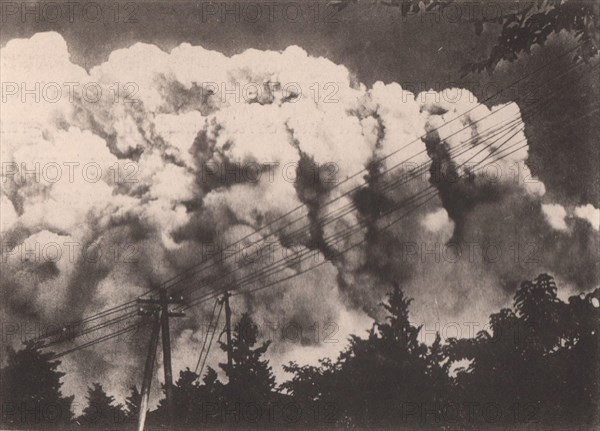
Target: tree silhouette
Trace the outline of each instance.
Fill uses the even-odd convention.
[[[49,352],[44,353],[40,351],[41,345],[29,342],[25,344],[24,349],[17,351],[9,347],[7,351],[7,360],[6,365],[0,372],[2,408],[2,424],[21,427],[41,426],[45,428],[63,425],[70,422],[72,418],[71,408],[74,396],[64,397],[61,392],[61,379],[65,374],[57,370],[61,362],[52,360],[53,353]]]
[[[334,362],[323,358],[318,366],[301,366],[293,362],[283,368],[293,376],[280,387],[305,409],[312,410],[319,403],[332,402],[337,408],[336,421],[339,426],[368,425],[389,426],[429,420],[437,424],[451,405],[452,421],[475,427],[537,422],[561,424],[592,423],[598,420],[598,366],[600,315],[600,288],[586,295],[572,296],[566,304],[558,298],[556,283],[550,275],[542,274],[534,280],[523,282],[514,295],[513,309],[503,309],[491,315],[489,329],[478,332],[474,338],[450,339],[444,344],[438,334],[429,348],[419,341],[420,327],[411,326],[408,310],[410,302],[396,285],[384,306],[388,313],[385,321],[374,325],[365,339],[351,335],[349,347]],[[456,378],[450,377],[450,371],[457,361],[467,361],[467,366],[456,370]],[[410,415],[407,408],[416,409]]]
[[[283,366],[285,372],[293,374],[292,378],[281,385],[281,390],[290,395],[294,403],[303,414],[300,419],[301,423],[306,425],[318,422],[339,422],[344,413],[338,406],[339,392],[340,387],[336,384],[339,373],[338,364],[333,362],[328,358],[319,360],[319,366],[306,365],[300,366],[295,361]],[[324,418],[315,412],[327,412]]]
[[[261,407],[294,403],[301,413],[299,426],[331,425],[335,427],[404,426],[413,427],[425,422],[477,429],[535,422],[565,426],[575,424],[588,425],[597,423],[599,399],[598,366],[600,315],[600,289],[573,297],[566,302],[559,298],[555,279],[543,273],[533,280],[523,282],[515,292],[513,305],[489,316],[489,329],[480,331],[472,338],[442,340],[439,333],[429,347],[419,339],[421,327],[411,324],[409,312],[411,301],[396,284],[382,305],[387,315],[362,337],[350,336],[348,345],[334,361],[324,357],[317,365],[287,364],[283,369],[293,376],[279,387],[283,392],[275,391],[275,380],[269,363],[264,357],[270,342],[258,343],[258,327],[246,313],[234,327],[232,341],[233,368],[218,364],[228,374],[229,382],[223,385],[214,369],[208,367],[200,383],[200,376],[188,369],[182,370],[173,388],[176,428],[192,428],[205,422],[230,423],[232,418],[246,420],[238,409],[247,402]],[[22,351],[9,350],[7,365],[1,371],[3,402],[2,424],[7,428],[64,425],[70,421],[72,397],[63,397],[60,391],[62,373],[57,371],[60,362],[51,360],[52,354],[40,352],[39,345],[29,344]],[[82,427],[122,428],[124,421],[137,418],[140,402],[140,391],[133,385],[126,400],[126,410],[104,391],[102,385],[96,383],[88,389],[88,405],[77,420]],[[35,408],[53,403],[66,411],[60,419],[39,421]],[[165,424],[165,402],[161,400],[157,409],[149,415],[148,424]],[[448,425],[439,421],[448,405],[461,406]],[[480,408],[494,406],[494,419],[490,420]],[[269,418],[271,425],[290,425],[280,417]],[[467,365],[450,373],[458,361],[466,361]],[[470,405],[476,408],[472,411],[463,408]]]
[[[132,421],[138,418],[141,402],[141,394],[138,389],[136,385],[130,386],[130,394],[126,399],[125,404],[127,415],[128,420]]]
[[[218,402],[223,402],[224,392],[224,385],[218,378],[217,372],[213,368],[209,366],[202,380],[203,384],[199,386],[200,392],[200,396],[202,400],[206,400],[213,403]]]
[[[562,405],[563,415],[568,416],[571,421],[580,421],[586,423],[597,423],[600,417],[598,409],[600,401],[599,373],[600,375],[598,356],[600,348],[598,328],[600,328],[600,289],[596,288],[593,292],[569,298],[569,307],[568,320],[565,325],[566,331],[564,346],[557,354],[557,363],[553,371],[565,384],[562,388]]]
[[[258,327],[252,320],[248,313],[244,313],[234,328],[232,340],[232,369],[228,370],[227,363],[218,364],[227,374],[229,381],[226,387],[227,400],[244,403],[251,402],[258,403],[270,401],[275,385],[275,379],[268,361],[262,359],[271,342],[267,341],[255,348],[258,338]],[[220,342],[221,350],[228,351],[225,343]]]
[[[220,420],[220,411],[209,408],[216,405],[221,406],[225,403],[224,394],[224,387],[223,383],[219,381],[217,373],[214,369],[209,366],[202,380],[203,384],[199,386],[199,404],[196,408],[197,413],[195,417],[197,418],[200,413],[202,422],[216,422]]]
[[[428,349],[428,352],[426,357],[427,367],[426,373],[430,392],[427,397],[429,402],[435,405],[445,405],[451,402],[449,394],[452,392],[452,382],[449,376],[451,363],[448,357],[445,353],[441,338],[438,332],[433,343]]]
[[[172,390],[174,414],[174,421],[178,423],[193,423],[199,421],[203,402],[208,401],[202,396],[204,392],[198,381],[199,375],[187,368],[181,371],[178,379],[175,383]],[[164,418],[167,418],[166,406],[165,399],[161,399],[159,403],[158,413]]]
[[[338,411],[337,419],[342,423],[349,421],[359,425],[380,424],[392,424],[404,419],[402,408],[409,404],[419,404],[444,397],[435,393],[437,389],[446,388],[450,383],[448,376],[443,374],[447,367],[438,336],[433,347],[434,354],[430,359],[426,345],[419,341],[420,328],[410,324],[408,310],[411,300],[405,297],[400,287],[396,284],[388,296],[388,303],[382,304],[388,314],[384,322],[375,324],[365,339],[351,335],[349,348],[342,352],[335,364],[323,359],[319,367],[309,366],[300,367],[293,362],[284,368],[295,375],[292,380],[282,385],[283,389],[304,404],[312,402],[333,403]]]
[[[239,420],[241,411],[250,403],[261,406],[273,399],[275,384],[275,379],[268,361],[262,358],[269,346],[270,340],[256,347],[259,329],[246,312],[234,327],[232,339],[232,353],[233,365],[230,371],[227,364],[219,364],[228,376],[229,380],[225,386],[218,378],[217,372],[209,366],[201,384],[198,382],[199,376],[188,368],[180,372],[179,378],[173,387],[174,419],[178,426],[185,427],[200,423],[212,422],[219,423],[232,420]],[[165,425],[167,416],[165,399],[160,399],[158,408],[152,414],[153,421]],[[227,344],[220,342],[220,347],[227,352]]]
[[[481,36],[485,24],[501,26],[497,40],[487,58],[479,62],[466,64],[463,68],[463,73],[487,71],[491,72],[503,60],[514,62],[522,52],[529,53],[533,45],[543,45],[551,34],[566,31],[576,37],[579,43],[574,60],[587,61],[598,54],[600,42],[600,9],[597,2],[584,0],[538,0],[523,2],[505,2],[505,8],[499,8],[502,13],[497,13],[498,8],[490,8],[490,12],[485,13],[485,7],[480,14],[463,12],[461,2],[454,0],[368,0],[372,3],[380,3],[387,6],[399,8],[403,16],[437,12],[442,16],[447,12],[449,16],[470,16],[470,23],[473,24],[475,33]],[[356,3],[361,0],[333,0],[328,3],[340,10],[344,9],[352,3]],[[501,2],[493,6],[502,5]]]
[[[174,420],[177,425],[184,427],[199,423],[214,422],[218,422],[222,419],[220,415],[221,410],[214,408],[224,403],[224,386],[219,380],[216,371],[209,366],[201,384],[199,381],[199,376],[188,368],[180,371],[179,377],[173,386],[172,395],[173,393]],[[159,402],[157,409],[152,412],[152,422],[163,425],[167,424],[168,416],[166,399],[162,398]]]
[[[309,365],[301,366],[295,361],[283,366],[285,372],[293,374],[292,379],[283,383],[280,388],[295,398],[295,401],[303,405],[307,406],[314,402],[323,401],[326,399],[332,399],[333,390],[332,383],[332,376],[337,372],[336,365],[329,358],[319,359],[319,366],[315,366]]]
[[[504,309],[490,317],[490,331],[480,331],[475,339],[449,340],[446,350],[452,361],[467,359],[471,362],[468,368],[459,372],[457,377],[458,395],[464,403],[479,397],[500,406],[503,412],[518,410],[520,421],[539,421],[557,423],[590,422],[594,420],[598,398],[598,335],[597,330],[600,316],[597,305],[599,290],[581,297],[570,297],[568,305],[557,298],[557,289],[553,278],[546,274],[542,274],[533,281],[524,281],[514,296],[514,310]],[[505,415],[503,420],[515,420],[513,416]]]
[[[113,396],[109,396],[104,390],[101,384],[95,382],[92,387],[88,388],[88,392],[87,399],[88,403],[87,407],[83,410],[82,415],[78,418],[78,422],[85,426],[94,427],[100,427],[105,428],[114,427],[123,422],[126,415],[121,404],[114,405],[115,400]]]

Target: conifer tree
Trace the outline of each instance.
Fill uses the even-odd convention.
[[[256,347],[258,339],[258,328],[249,315],[245,312],[234,328],[232,340],[232,370],[227,370],[227,364],[221,363],[220,367],[227,373],[229,380],[226,391],[228,399],[243,402],[252,402],[261,403],[270,399],[275,385],[275,379],[268,361],[262,358],[270,344],[270,340]],[[227,346],[221,342],[221,348],[226,352]]]
[[[0,371],[1,393],[1,398],[3,406],[1,420],[3,424],[24,428],[35,426],[48,427],[69,423],[72,419],[72,408],[73,396],[65,397],[61,391],[62,384],[61,380],[65,373],[57,370],[61,362],[52,360],[53,352],[41,352],[39,344],[31,343],[26,343],[24,349],[17,351],[8,347],[6,366]]]
[[[122,404],[115,404],[115,398],[107,394],[101,384],[95,382],[92,387],[88,388],[88,393],[87,397],[88,404],[79,418],[78,422],[85,426],[106,428],[110,427],[114,427],[123,422],[125,415]]]
[[[127,411],[127,418],[131,420],[138,417],[141,403],[141,394],[138,389],[136,385],[130,386],[130,393],[125,402],[125,406]]]

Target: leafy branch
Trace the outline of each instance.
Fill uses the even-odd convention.
[[[484,71],[491,73],[502,60],[513,62],[521,53],[529,53],[534,45],[543,45],[552,33],[558,33],[564,30],[574,35],[580,43],[573,60],[586,62],[599,54],[600,38],[600,2],[592,0],[532,0],[514,4],[518,6],[513,12],[494,16],[477,16],[466,21],[473,24],[475,33],[481,35],[485,24],[495,24],[501,26],[497,40],[486,59],[464,65],[461,70],[463,76]],[[403,17],[435,11],[440,12],[454,4],[459,7],[466,3],[455,0],[368,0],[372,4],[381,4],[385,6],[399,8]],[[362,0],[332,0],[328,4],[340,11],[354,3],[358,3]]]

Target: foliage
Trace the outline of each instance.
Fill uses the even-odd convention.
[[[441,346],[439,336],[430,350],[419,339],[420,328],[410,324],[408,308],[411,300],[405,297],[397,284],[388,297],[388,302],[382,305],[388,313],[385,323],[376,323],[365,339],[355,336],[350,337],[350,346],[340,354],[335,364],[323,359],[319,367],[309,366],[299,367],[295,362],[286,366],[285,370],[294,374],[292,380],[283,384],[282,388],[305,404],[309,402],[325,404],[333,403],[336,407],[340,424],[350,421],[362,425],[387,423],[391,425],[404,419],[402,407],[410,403],[422,403],[435,398],[436,389],[448,386],[450,382],[441,353]]]
[[[104,429],[115,426],[124,422],[126,415],[122,405],[116,404],[114,397],[107,394],[101,384],[95,382],[92,387],[88,388],[88,393],[87,397],[88,405],[84,409],[82,414],[78,419],[78,423],[82,424],[89,427],[100,427]]]
[[[225,384],[220,381],[217,372],[209,366],[200,384],[200,376],[189,369],[182,370],[173,388],[174,420],[179,427],[191,427],[198,423],[234,423],[240,421],[241,411],[247,404],[260,404],[269,403],[276,394],[273,392],[275,380],[268,362],[262,358],[269,346],[269,341],[257,347],[258,329],[248,314],[244,314],[233,329],[232,346],[232,369],[228,370],[227,364],[219,364],[230,380]],[[166,400],[162,398],[157,409],[151,416],[152,422],[164,425],[168,420]],[[221,348],[226,351],[226,345],[221,342]]]
[[[481,331],[472,339],[450,339],[444,344],[438,334],[432,345],[427,347],[418,340],[420,328],[410,325],[408,311],[409,302],[396,285],[384,306],[388,313],[386,322],[375,325],[365,338],[351,337],[349,346],[336,361],[322,360],[319,366],[300,366],[293,362],[284,368],[294,376],[281,387],[302,405],[333,402],[338,409],[336,418],[339,424],[388,425],[411,422],[439,424],[451,405],[454,413],[451,423],[506,424],[535,422],[556,423],[592,423],[597,419],[598,389],[598,341],[600,288],[590,294],[571,297],[567,304],[557,297],[557,288],[552,276],[543,273],[536,280],[523,282],[515,294],[513,309],[504,309],[490,317],[490,330]],[[458,368],[456,378],[451,377],[451,368],[460,361],[468,361],[467,368]],[[499,416],[489,419],[489,411],[481,410],[487,405],[493,407]]]
[[[517,399],[521,406],[527,406],[528,416],[546,422],[591,422],[594,418],[598,397],[597,371],[599,314],[597,305],[600,289],[586,295],[571,297],[568,304],[557,298],[557,290],[554,280],[548,274],[542,274],[536,280],[523,282],[514,297],[514,310],[504,309],[490,317],[490,331],[480,331],[474,339],[450,339],[446,347],[447,355],[454,361],[464,359],[471,361],[469,367],[459,372],[457,378],[458,395],[463,402],[474,397],[481,397],[509,411]]]
[[[141,403],[141,394],[136,386],[134,385],[130,387],[130,395],[126,398],[125,405],[127,413],[127,419],[133,420],[137,418],[139,414],[139,411]]]
[[[40,344],[32,343],[26,343],[24,349],[17,351],[9,347],[6,366],[0,371],[2,410],[1,423],[5,426],[28,428],[38,425],[46,428],[69,423],[72,419],[71,409],[73,397],[64,397],[61,392],[61,379],[65,374],[57,370],[61,362],[52,360],[53,352],[42,353]]]
[[[411,324],[409,314],[410,300],[396,284],[383,305],[387,315],[384,320],[375,324],[363,337],[351,335],[348,345],[335,360],[324,358],[316,365],[303,365],[293,362],[283,367],[292,377],[277,389],[269,362],[263,358],[270,343],[258,343],[258,328],[249,315],[245,313],[233,330],[232,369],[220,363],[229,380],[222,384],[216,371],[209,367],[202,379],[189,369],[182,370],[173,388],[176,428],[191,428],[207,423],[231,426],[248,424],[240,410],[251,403],[263,410],[259,423],[281,427],[288,425],[346,427],[441,425],[482,428],[486,425],[508,427],[520,423],[590,425],[598,422],[599,389],[598,366],[600,315],[600,289],[561,301],[554,278],[544,273],[531,281],[524,281],[515,292],[513,306],[490,315],[488,329],[480,331],[472,338],[442,340],[439,333],[429,347],[421,339],[421,327]],[[72,397],[63,397],[60,390],[63,373],[57,371],[60,362],[51,360],[52,354],[40,353],[39,345],[29,344],[19,351],[9,350],[7,365],[1,371],[4,408],[1,423],[6,428],[64,425],[70,421]],[[135,385],[126,400],[126,410],[96,382],[88,391],[88,405],[76,422],[81,427],[130,428],[139,411],[140,394]],[[9,407],[22,405],[26,412],[49,403],[60,405],[67,413],[58,421],[39,420],[21,421],[21,411]],[[148,424],[163,426],[167,420],[164,398],[148,417]],[[299,413],[297,420],[291,421],[272,407],[292,405]],[[486,416],[483,406],[493,406],[494,420]],[[451,421],[446,414],[449,406],[453,406]]]
[[[579,43],[574,60],[587,61],[598,54],[600,42],[600,5],[597,1],[575,0],[532,0],[524,2],[506,2],[506,13],[487,15],[483,12],[470,20],[477,35],[481,35],[485,24],[500,26],[498,38],[487,58],[479,62],[466,64],[463,68],[463,74],[486,71],[491,73],[502,60],[511,62],[517,59],[519,54],[529,53],[534,45],[543,45],[551,34],[566,31],[574,35]],[[443,13],[444,9],[452,7],[461,7],[461,0],[371,0],[371,2],[399,8],[403,16],[435,11]],[[341,11],[352,3],[356,3],[360,0],[333,0],[328,3]],[[486,6],[484,1],[480,6]]]
[[[261,402],[268,401],[275,386],[275,379],[268,361],[262,359],[270,344],[270,340],[255,348],[258,338],[258,328],[249,315],[245,312],[234,328],[232,340],[232,367],[230,371],[226,363],[218,364],[226,373],[229,380],[226,391],[227,397],[244,402]],[[221,349],[227,351],[226,343],[220,343]]]

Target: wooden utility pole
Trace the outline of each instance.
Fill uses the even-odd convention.
[[[138,431],[143,431],[145,423],[148,406],[149,396],[153,369],[158,341],[158,337],[160,329],[160,316],[157,310],[152,312],[154,321],[152,326],[151,339],[145,365],[141,393],[141,397],[138,415]],[[139,314],[147,315],[141,308]]]
[[[232,363],[232,349],[231,326],[231,312],[229,300],[230,294],[227,290],[224,295],[223,300],[225,305],[226,323],[227,350],[227,371],[228,377],[231,381]]]
[[[181,317],[185,315],[183,312],[173,312],[169,310],[169,304],[184,304],[183,298],[175,299],[169,295],[164,287],[159,290],[159,299],[138,299],[138,303],[141,305],[138,314],[143,315],[153,315],[155,319],[151,337],[151,341],[144,372],[144,378],[142,386],[142,401],[140,408],[138,427],[138,431],[143,431],[144,427],[145,419],[147,413],[150,385],[158,340],[158,333],[162,329],[163,364],[165,381],[165,390],[169,421],[169,427],[173,427],[172,373],[169,322],[169,317]]]
[[[160,289],[161,315],[161,326],[162,336],[164,379],[167,407],[169,418],[169,425],[173,427],[173,410],[172,387],[173,383],[171,357],[169,321],[169,311],[168,306],[169,304],[166,289]]]

